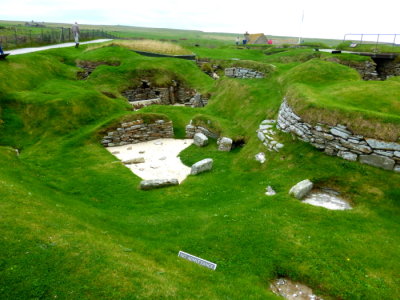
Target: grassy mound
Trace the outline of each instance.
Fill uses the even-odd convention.
[[[279,153],[267,153],[267,163],[260,165],[253,156],[266,148],[257,140],[256,130],[263,119],[275,117],[284,93],[293,87],[314,92],[327,88],[341,96],[346,94],[338,88],[346,83],[362,86],[350,68],[344,73],[350,81],[334,79],[333,71],[326,71],[334,83],[321,78],[315,87],[310,76],[301,77],[299,62],[278,65],[270,77],[258,80],[212,79],[203,73],[194,62],[173,59],[143,57],[121,47],[107,47],[89,50],[84,47],[46,51],[41,54],[10,57],[9,62],[0,62],[5,81],[0,83],[2,118],[4,122],[0,128],[0,267],[0,292],[4,299],[39,299],[56,298],[103,299],[160,298],[183,299],[276,299],[268,289],[269,281],[279,276],[286,276],[306,283],[322,296],[346,299],[394,299],[400,292],[398,275],[400,263],[397,257],[400,243],[398,174],[326,156],[306,144],[292,141],[290,136],[278,133],[275,138],[286,145]],[[246,145],[228,153],[218,151],[214,140],[205,148],[191,146],[181,153],[181,159],[188,166],[209,156],[215,162],[211,172],[189,177],[179,186],[151,191],[138,190],[139,179],[100,145],[100,132],[117,120],[133,118],[135,114],[149,118],[166,116],[173,121],[176,135],[183,138],[185,125],[191,120],[220,129],[221,134],[245,139]],[[211,92],[213,96],[205,108],[150,106],[136,112],[130,111],[120,92],[144,76],[150,75],[164,83],[175,77],[201,92]],[[354,210],[342,212],[305,205],[288,195],[289,188],[307,177],[316,184],[337,189],[353,204]],[[76,81],[76,60],[89,61],[119,61],[117,66],[100,66],[84,81]],[[206,49],[198,51],[227,59],[240,53],[248,59],[264,63],[265,55],[255,50]],[[219,264],[215,272],[176,257],[179,249]],[[279,193],[271,199],[263,194],[269,184]],[[331,63],[310,61],[324,68]],[[103,92],[114,93],[115,98],[106,97]],[[13,147],[21,149],[19,156]],[[395,86],[398,81],[387,81]]]
[[[152,40],[129,40],[131,41],[124,40],[119,41],[112,41],[111,45],[119,46],[127,48],[133,50],[148,52],[163,54],[174,55],[192,55],[193,53],[179,45],[168,42],[164,42]]]
[[[400,93],[400,87],[396,79],[382,82],[361,81],[356,71],[343,65],[315,59],[295,67],[283,75],[280,79],[285,88],[288,101],[299,115],[306,121],[313,124],[320,123],[326,123],[330,125],[342,124],[347,125],[354,133],[385,140],[396,141],[400,136],[400,103],[399,99]]]

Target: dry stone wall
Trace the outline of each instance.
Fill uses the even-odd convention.
[[[318,124],[314,126],[303,121],[290,107],[284,98],[284,100],[279,111],[277,123],[277,128],[285,132],[293,134],[303,141],[308,143],[332,156],[337,156],[350,161],[358,161],[365,164],[388,170],[393,170],[400,173],[400,143],[382,141],[354,134],[343,125],[330,126],[325,124]]]
[[[152,123],[146,123],[141,119],[130,121],[130,122],[121,123],[116,130],[108,132],[106,136],[104,136],[101,142],[105,147],[120,146],[124,145],[131,144],[153,140],[161,138],[171,138],[174,136],[173,127],[172,121],[158,120]]]
[[[226,68],[225,70],[225,74],[227,77],[238,78],[243,78],[241,79],[250,78],[259,78],[257,79],[263,78],[266,76],[261,72],[246,68],[234,67],[232,68]]]

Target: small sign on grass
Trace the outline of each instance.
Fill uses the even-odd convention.
[[[205,267],[210,269],[215,270],[217,266],[217,264],[211,262],[195,256],[182,251],[179,251],[178,257],[180,257],[190,261],[198,264]]]

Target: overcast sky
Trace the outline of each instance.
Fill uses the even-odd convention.
[[[400,0],[394,0],[298,0],[250,0],[244,1],[220,0],[202,0],[198,1],[182,0],[147,0],[143,1],[129,0],[96,1],[92,0],[0,0],[0,20],[11,20],[57,22],[71,23],[76,21],[85,24],[126,25],[163,28],[190,29],[214,32],[221,32],[242,33],[246,31],[253,33],[261,33],[286,36],[297,36],[342,39],[345,33],[400,33]],[[397,41],[400,42],[400,36]]]

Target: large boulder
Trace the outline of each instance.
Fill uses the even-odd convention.
[[[149,190],[164,187],[168,186],[177,185],[179,184],[178,179],[156,179],[152,180],[145,180],[141,181],[140,186],[141,189],[144,190]]]
[[[300,200],[305,196],[311,191],[313,187],[313,183],[309,180],[307,179],[298,183],[290,189],[289,194]]]
[[[194,135],[194,144],[200,147],[206,146],[208,143],[208,137],[202,133],[199,132]]]
[[[227,137],[223,137],[219,139],[218,144],[218,150],[220,151],[224,151],[229,152],[231,150],[233,141],[229,138]]]
[[[213,165],[213,161],[211,158],[207,158],[193,164],[191,168],[191,175],[196,175],[203,172],[211,170]]]

